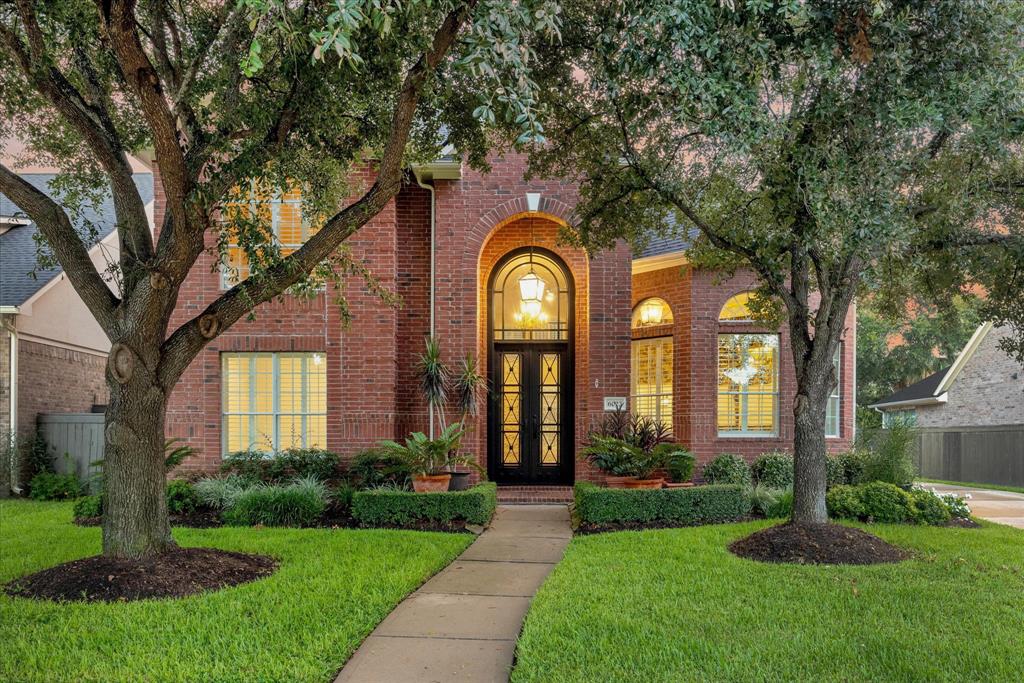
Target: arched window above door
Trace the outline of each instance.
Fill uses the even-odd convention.
[[[651,297],[642,301],[633,308],[631,327],[635,329],[673,323],[673,315],[671,309],[666,301],[657,297]]]
[[[568,341],[571,310],[569,277],[564,266],[548,253],[539,249],[515,252],[500,263],[491,280],[491,303],[493,340],[498,341]]]

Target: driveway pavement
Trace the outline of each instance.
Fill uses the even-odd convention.
[[[959,495],[969,494],[971,498],[967,501],[973,516],[991,521],[1024,529],[1024,494],[995,490],[920,482],[921,486],[932,488],[941,493],[955,493]]]

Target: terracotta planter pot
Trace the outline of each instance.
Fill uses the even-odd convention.
[[[670,489],[681,488],[687,488],[695,486],[693,482],[683,482],[679,483],[675,482],[664,482],[663,486]]]
[[[626,482],[634,481],[636,477],[628,476],[624,476],[606,475],[606,486],[609,488],[626,488]]]
[[[415,492],[420,492],[424,493],[431,492],[444,492],[448,490],[451,477],[450,473],[433,475],[414,475],[412,478],[413,488]]]
[[[635,478],[624,483],[626,489],[661,489],[664,482],[663,478],[640,480]]]

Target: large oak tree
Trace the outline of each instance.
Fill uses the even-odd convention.
[[[0,166],[0,187],[37,225],[45,240],[42,257],[58,262],[112,343],[106,374],[110,395],[106,414],[103,549],[108,556],[137,558],[173,548],[165,503],[163,458],[165,407],[176,381],[201,349],[260,303],[325,278],[362,277],[373,287],[372,266],[354,262],[340,246],[398,193],[408,163],[433,158],[449,143],[479,166],[495,134],[510,133],[521,141],[539,138],[530,45],[558,39],[558,6],[550,0],[439,0],[336,2],[328,0],[209,0],[1,0],[0,5],[0,135],[25,137],[33,150],[61,168],[59,202],[34,188],[9,168]],[[230,217],[220,210],[235,189],[251,183],[265,189],[300,186],[305,214],[322,216],[322,228],[293,254],[283,255],[259,215]],[[253,272],[175,330],[169,327],[181,287],[214,232],[219,245],[238,241]],[[101,189],[113,195],[120,257],[110,273],[98,273],[87,253],[96,234],[76,229],[75,210]],[[129,165],[129,153],[149,148],[158,166],[167,210],[154,238]],[[376,172],[366,188],[346,181],[364,163]]]
[[[563,41],[558,48],[576,68],[563,70],[541,97],[555,114],[547,132],[552,143],[533,157],[535,173],[579,178],[583,190],[575,227],[583,244],[600,248],[623,236],[639,243],[670,228],[700,231],[689,258],[699,266],[752,269],[760,279],[760,314],[780,313],[787,321],[796,378],[794,523],[810,524],[826,522],[825,406],[837,381],[831,361],[845,331],[847,313],[858,294],[869,293],[879,301],[905,299],[911,291],[947,301],[973,282],[988,290],[986,314],[1024,329],[1024,232],[1021,215],[1024,180],[1024,61],[1021,4],[1015,0],[618,0],[567,5]]]

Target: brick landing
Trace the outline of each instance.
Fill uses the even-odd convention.
[[[571,486],[538,486],[516,485],[499,485],[497,491],[498,504],[559,504],[568,503],[573,500],[573,490]]]

